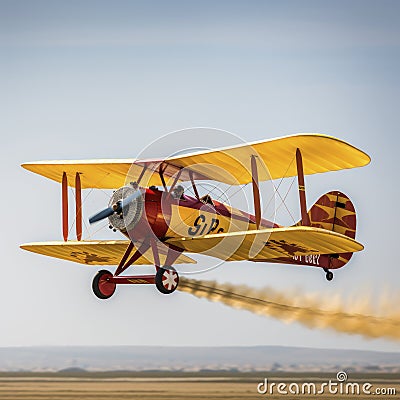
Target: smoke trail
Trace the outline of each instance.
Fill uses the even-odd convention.
[[[308,327],[323,328],[329,328],[339,332],[350,334],[358,334],[368,338],[388,338],[394,340],[400,340],[400,313],[380,316],[372,315],[371,306],[364,305],[362,312],[355,310],[354,306],[345,306],[332,299],[314,298],[314,299],[298,293],[290,297],[270,288],[265,288],[261,291],[243,285],[219,284],[214,281],[204,281],[181,278],[178,289],[201,298],[205,298],[211,301],[220,302],[234,308],[243,309],[259,314],[270,316],[288,322],[298,322]]]

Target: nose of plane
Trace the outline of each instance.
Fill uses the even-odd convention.
[[[91,217],[88,221],[92,224],[108,217],[110,225],[114,228],[123,231],[132,230],[139,220],[143,212],[143,203],[144,203],[141,190],[130,186],[123,186],[114,192],[109,202],[109,206],[103,210]]]

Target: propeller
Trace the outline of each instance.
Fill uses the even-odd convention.
[[[142,194],[140,190],[137,190],[136,192],[129,196],[116,202],[116,203],[109,207],[99,212],[93,216],[89,219],[89,223],[92,224],[99,221],[109,217],[115,213],[119,214],[123,213],[125,208],[137,198],[141,196]]]

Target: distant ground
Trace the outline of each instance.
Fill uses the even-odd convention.
[[[92,371],[114,371],[118,370],[139,371],[160,370],[165,372],[170,371],[196,372],[204,370],[225,371],[282,371],[297,372],[302,371],[331,372],[344,370],[353,373],[357,372],[400,373],[400,353],[394,353],[366,351],[320,349],[273,346],[230,347],[162,347],[140,346],[118,346],[96,347],[74,346],[72,347],[18,347],[0,348],[0,372],[15,371],[24,371],[45,372],[58,371],[66,369]]]
[[[50,373],[0,373],[0,399],[27,400],[61,399],[65,400],[80,399],[112,400],[117,399],[145,399],[149,400],[158,399],[259,399],[264,397],[270,399],[289,398],[293,397],[278,393],[276,387],[272,388],[271,383],[287,385],[282,389],[287,391],[290,384],[293,391],[297,388],[302,391],[296,397],[309,398],[315,387],[316,391],[320,390],[322,384],[337,378],[331,374],[317,373],[272,373],[268,372],[238,373],[227,373],[223,374],[215,372],[199,373],[175,373],[171,372],[133,373],[81,373],[76,372]],[[370,383],[369,389],[373,398],[397,398],[400,391],[400,380],[399,374],[381,374],[356,374],[349,376],[348,381],[354,387],[362,388],[365,383]],[[323,393],[317,394],[318,398],[337,398],[354,399],[367,398],[364,394],[350,391],[341,395],[331,393],[325,388]],[[257,390],[263,390],[265,386],[259,386],[267,377],[269,383],[268,390],[274,390],[264,395]],[[387,396],[376,396],[378,390],[386,390]]]

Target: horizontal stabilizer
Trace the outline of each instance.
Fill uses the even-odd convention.
[[[126,239],[121,241],[66,241],[40,242],[23,244],[20,247],[25,250],[52,257],[88,265],[118,265],[126,250],[129,244]],[[133,265],[154,265],[154,261],[152,251],[148,249]],[[175,262],[175,264],[185,264],[196,263],[196,261],[189,257],[181,254]],[[166,257],[166,250],[162,251],[159,246],[160,263],[164,264]]]

